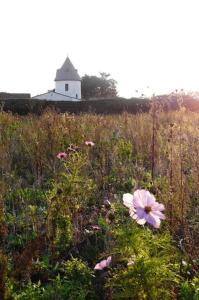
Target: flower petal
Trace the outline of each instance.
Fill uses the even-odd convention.
[[[136,222],[140,225],[144,225],[146,223],[146,219],[141,219],[137,218]]]
[[[113,257],[109,256],[106,261],[107,261],[107,266],[109,266],[112,260],[112,258]]]
[[[159,217],[156,216],[151,213],[153,212],[150,212],[146,217],[146,221],[155,228],[159,228],[160,226],[161,221],[160,221]]]
[[[102,270],[106,267],[107,263],[106,260],[102,260],[101,262],[97,263],[95,267],[94,266],[94,270]]]
[[[147,191],[147,206],[151,206],[154,205],[154,204],[156,201],[154,196]]]
[[[133,195],[129,193],[127,193],[123,195],[123,203],[126,207],[130,208],[133,207]]]
[[[160,219],[164,219],[162,220],[166,219],[165,215],[161,212],[156,210],[154,210],[156,211],[152,210],[152,214],[160,218]]]
[[[144,208],[147,204],[147,191],[143,190],[136,190],[133,195],[133,200],[134,206],[135,208],[140,207]]]
[[[165,206],[164,205],[157,202],[156,202],[152,204],[152,209],[155,210],[161,211],[165,210]]]
[[[129,212],[130,216],[134,219],[136,220],[138,217],[134,210],[130,209]]]
[[[107,259],[100,261],[102,262],[97,263],[95,267],[94,266],[94,270],[102,270],[110,265],[111,261],[112,261],[112,257],[110,255]]]
[[[139,207],[136,209],[136,213],[138,217],[138,218],[142,219],[143,217],[144,219],[146,214],[143,208]]]

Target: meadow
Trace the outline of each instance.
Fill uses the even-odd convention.
[[[52,110],[48,110],[39,116],[31,115],[21,116],[0,112],[0,299],[32,300],[44,299],[95,300],[112,299],[135,300],[164,300],[168,299],[193,300],[199,299],[199,131],[199,114],[182,108],[175,112],[163,112],[154,105],[148,113],[111,115],[80,114],[80,115],[59,114]],[[137,190],[144,197],[148,197],[143,216],[139,214],[145,199],[139,199],[139,208],[135,203]],[[152,220],[147,216],[153,211],[153,205],[159,206],[158,217]],[[126,201],[131,197],[128,193],[134,194],[132,203]],[[154,203],[154,197],[159,204]]]

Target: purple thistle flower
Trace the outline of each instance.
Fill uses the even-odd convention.
[[[155,197],[148,191],[142,189],[140,190],[136,190],[133,195],[129,193],[123,195],[123,202],[125,206],[129,208],[129,212],[131,217],[136,220],[137,224],[143,225],[147,222],[155,228],[159,228],[160,227],[161,219],[165,220],[165,216],[162,212],[165,208],[163,204],[156,202]]]
[[[107,267],[111,264],[112,258],[110,255],[107,259],[103,260],[95,265],[94,270],[102,270]]]
[[[64,152],[60,152],[57,154],[57,158],[61,160],[63,160],[67,158],[67,154]]]

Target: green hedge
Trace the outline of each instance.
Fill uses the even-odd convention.
[[[11,99],[3,101],[0,101],[1,108],[5,111],[10,111],[21,115],[25,115],[29,113],[41,114],[44,111],[49,108],[54,109],[59,112],[66,112],[78,114],[81,113],[90,113],[88,112],[99,114],[114,114],[121,113],[125,111],[132,113],[136,113],[141,111],[145,112],[149,110],[149,99],[136,99],[138,98],[128,100],[121,98],[115,99],[98,100],[86,101],[81,101],[77,102],[67,101],[50,101],[31,99]]]
[[[31,99],[9,99],[4,101],[0,100],[0,108],[5,111],[10,111],[17,114],[24,115],[31,113],[38,114],[42,114],[45,110],[50,108],[54,109],[58,112],[67,112],[76,114],[83,113],[110,114],[119,114],[126,111],[126,112],[135,114],[141,112],[148,112],[150,108],[151,102],[149,99],[132,98],[133,99],[115,98],[116,99],[93,100],[76,102],[68,101],[50,101]],[[170,97],[167,96],[163,97],[157,97],[157,101],[160,105],[164,111],[175,110],[179,108],[179,102],[177,97]],[[185,96],[181,104],[188,109],[195,111],[199,111],[199,101],[192,98]]]

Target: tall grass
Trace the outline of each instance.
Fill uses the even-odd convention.
[[[106,251],[106,244],[109,237],[106,233],[106,225],[102,218],[108,214],[103,206],[104,200],[108,198],[113,206],[120,202],[123,193],[130,192],[138,188],[147,189],[155,195],[158,201],[165,204],[167,221],[164,226],[165,230],[169,230],[181,252],[186,256],[196,273],[197,267],[195,262],[199,255],[198,221],[199,201],[199,114],[182,109],[178,112],[164,113],[157,107],[152,109],[150,113],[142,113],[135,115],[124,113],[120,115],[105,116],[92,114],[84,114],[76,116],[47,111],[41,116],[30,115],[23,117],[2,112],[0,114],[0,225],[1,255],[6,262],[6,255],[14,267],[4,272],[6,267],[2,266],[3,280],[1,284],[5,284],[7,273],[19,283],[38,277],[40,281],[46,281],[45,276],[49,277],[49,270],[45,271],[42,276],[36,275],[35,263],[37,258],[51,253],[50,257],[51,263],[61,258],[66,260],[71,256],[78,256],[92,265],[101,251]],[[85,231],[98,222],[104,231],[102,235],[87,238]],[[58,160],[56,156],[59,151],[67,152],[67,158],[65,162]],[[92,140],[95,144],[94,148],[85,145],[85,140]],[[108,217],[111,221],[114,213],[109,213]],[[26,265],[26,270],[21,266]]]

